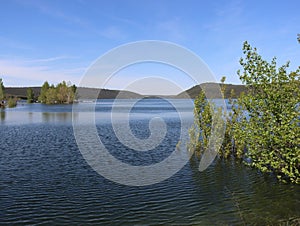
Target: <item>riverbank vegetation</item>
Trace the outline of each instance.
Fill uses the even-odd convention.
[[[69,104],[74,102],[76,90],[76,86],[69,83],[68,84],[64,81],[60,83],[55,86],[53,85],[48,85],[50,84],[46,81],[43,85],[41,89],[41,92],[38,98],[38,101],[42,103],[49,104]]]
[[[35,96],[32,88],[28,88],[27,91],[27,103],[33,103],[35,100]]]
[[[5,88],[2,80],[0,77],[0,101],[2,102],[5,98]]]
[[[226,126],[224,139],[219,154],[220,157],[225,158],[233,157],[240,160],[249,165],[258,169],[262,172],[267,172],[275,175],[280,181],[300,184],[300,103],[300,66],[295,72],[288,72],[289,63],[277,68],[276,57],[269,63],[258,54],[256,48],[252,48],[246,41],[243,46],[244,57],[240,61],[243,70],[237,71],[241,81],[246,87],[247,94],[243,93],[236,99],[231,99],[229,103],[232,110],[228,115],[224,112],[222,117],[226,119]],[[194,111],[195,121],[193,128],[191,128],[190,133],[191,142],[188,148],[192,148],[200,158],[209,146],[211,133],[213,124],[213,117],[212,106],[205,97],[205,92],[201,91],[199,95],[195,100],[195,107]],[[221,85],[221,90],[223,94],[225,85]],[[219,110],[217,114],[221,114]]]
[[[0,108],[5,108],[7,106],[10,108],[16,107],[17,103],[17,98],[13,97],[10,97],[6,98],[5,92],[5,88],[2,80],[0,77]]]
[[[9,94],[5,93],[5,88],[2,80],[0,77],[0,106],[3,107],[7,106],[10,107],[16,107],[18,99],[26,99],[28,103],[40,102],[46,104],[70,104],[74,102],[77,87],[75,85],[71,85],[71,83],[67,83],[64,81],[60,83],[55,86],[53,84],[51,85],[46,81],[41,88],[37,90],[36,86],[32,88],[30,87],[26,89],[22,88],[26,94],[21,96],[14,94]]]
[[[17,98],[11,97],[9,97],[7,101],[7,105],[9,108],[13,108],[17,106]]]

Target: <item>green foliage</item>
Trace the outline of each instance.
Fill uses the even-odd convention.
[[[74,89],[76,92],[76,88],[75,90],[74,87],[69,84],[65,84],[67,83],[64,81],[63,82],[58,84],[56,88],[57,92],[57,99],[58,103],[62,104],[63,103],[69,103],[73,102],[75,94]]]
[[[0,101],[4,100],[5,98],[5,87],[4,87],[2,79],[0,77]]]
[[[46,95],[46,99],[45,103],[48,104],[56,104],[57,102],[57,92],[55,88],[53,87],[51,87],[47,90]]]
[[[33,103],[35,98],[34,96],[34,92],[33,92],[32,88],[28,88],[27,91],[27,103]]]
[[[206,99],[205,92],[203,86],[201,90],[194,102],[194,124],[189,131],[190,141],[188,145],[188,150],[195,152],[196,156],[201,157],[205,152],[213,154],[214,151],[219,149],[219,147],[222,143],[222,135],[225,130],[224,117],[225,112],[223,112],[221,107],[217,107],[213,102]],[[221,85],[221,93],[224,99],[224,94],[226,87],[224,84],[225,78],[224,76],[221,81],[224,85]],[[223,147],[220,149],[223,150]]]
[[[15,98],[10,97],[7,102],[7,104],[9,108],[13,108],[17,106],[17,99]]]
[[[246,159],[251,161],[244,162],[259,169],[260,171],[273,173],[280,180],[285,182],[300,183],[300,116],[300,85],[299,76],[300,68],[294,72],[288,72],[289,63],[277,68],[275,57],[270,63],[265,60],[246,41],[243,47],[244,57],[239,61],[244,71],[237,71],[242,82],[246,87],[246,94],[242,93],[238,99],[229,98],[229,103],[232,109],[228,116],[223,115],[226,120],[226,128],[223,143],[219,153],[220,156],[226,158],[233,156],[237,159]],[[193,148],[196,152],[201,154],[209,146],[209,136],[211,135],[212,121],[212,115],[211,106],[206,99],[203,90],[195,100],[194,119],[194,125],[190,130],[190,140],[189,149]],[[226,88],[224,84],[225,78],[222,78],[221,90],[224,98],[224,92]],[[233,90],[230,96],[235,97]]]
[[[0,77],[0,103],[1,107],[5,107],[5,103],[4,101],[6,98],[5,91],[5,87],[4,87],[2,79]],[[16,107],[17,103],[17,99],[15,98],[10,97],[7,101],[6,105],[10,108]]]
[[[68,84],[64,81],[60,83],[55,87],[54,85],[49,86],[49,83],[47,82],[44,83],[41,89],[41,93],[38,99],[41,102],[47,104],[68,104],[73,102],[75,98],[76,86],[74,85]]]
[[[50,87],[48,82],[47,81],[45,82],[44,83],[41,88],[41,92],[38,98],[38,101],[42,103],[46,103],[47,101],[47,92]]]
[[[242,82],[245,84],[248,90],[248,95],[241,96],[238,100],[238,105],[243,109],[243,116],[235,132],[239,137],[247,150],[247,155],[251,160],[251,165],[256,167],[263,172],[272,172],[282,181],[288,180],[295,183],[300,183],[300,175],[299,171],[300,167],[299,159],[300,155],[300,107],[299,103],[300,97],[299,69],[294,72],[288,72],[289,62],[277,69],[276,57],[269,63],[260,56],[255,48],[254,49],[245,41],[243,49],[245,57],[239,61],[244,70],[238,73]]]
[[[194,124],[190,130],[189,133],[190,137],[189,150],[194,151],[195,151],[196,155],[201,156],[203,153],[208,147],[209,141],[209,137],[211,133],[212,123],[212,116],[211,107],[208,101],[205,97],[205,92],[201,89],[200,93],[194,102]]]

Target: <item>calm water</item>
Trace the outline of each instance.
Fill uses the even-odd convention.
[[[39,104],[28,105],[24,104],[14,109],[7,109],[0,113],[0,224],[76,224],[83,225],[87,224],[112,225],[174,225],[257,224],[277,224],[285,222],[299,223],[300,213],[300,186],[280,184],[270,176],[262,175],[258,172],[241,164],[230,161],[223,162],[217,158],[213,164],[204,172],[198,172],[198,162],[193,159],[174,176],[160,183],[143,187],[135,187],[122,185],[108,180],[96,173],[86,162],[79,151],[74,137],[72,123],[72,106],[47,106]],[[142,139],[150,136],[149,125],[149,119],[159,116],[164,119],[168,128],[165,139],[154,150],[146,152],[138,152],[130,149],[120,143],[114,133],[110,120],[112,101],[108,100],[97,103],[95,116],[99,137],[114,156],[125,162],[135,165],[147,165],[162,161],[172,153],[178,141],[181,124],[177,113],[173,106],[163,100],[145,99],[135,105],[131,111],[130,120],[130,127],[134,135]],[[192,122],[192,109],[182,100],[177,100],[184,117]],[[88,114],[88,109],[92,108],[92,103],[82,103],[79,107],[78,117],[82,114]],[[128,102],[124,101],[124,106],[118,106],[119,122],[122,123],[122,112]]]

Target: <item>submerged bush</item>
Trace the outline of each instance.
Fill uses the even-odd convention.
[[[294,72],[288,72],[289,62],[277,69],[276,57],[269,63],[260,56],[255,48],[254,49],[245,41],[243,49],[245,57],[239,61],[244,70],[237,72],[241,80],[247,87],[248,94],[241,96],[238,100],[238,104],[243,110],[243,118],[238,124],[239,130],[235,131],[236,134],[244,133],[240,137],[244,144],[247,151],[246,155],[251,159],[250,165],[254,166],[264,172],[272,172],[282,181],[290,181],[296,183],[300,183],[300,176],[299,172],[300,166],[299,160],[300,156],[300,108],[299,104],[300,98],[299,68]]]
[[[71,83],[67,83],[64,81],[56,85],[57,86],[51,85],[51,87],[47,81],[46,81],[41,88],[41,92],[37,100],[41,102],[41,103],[50,104],[69,104],[73,103],[74,100],[77,87],[75,85],[71,85]]]
[[[11,108],[18,106],[17,105],[17,99],[15,98],[10,97],[7,102],[8,107]]]
[[[276,61],[276,57],[269,63],[260,56],[255,48],[254,49],[245,41],[243,48],[244,58],[241,58],[240,63],[243,68],[238,74],[243,84],[246,86],[247,92],[240,95],[237,100],[229,100],[232,110],[226,119],[226,126],[225,135],[222,146],[219,152],[220,156],[226,158],[233,156],[238,159],[247,159],[246,163],[257,168],[263,172],[269,172],[275,174],[280,181],[289,181],[293,183],[300,183],[300,162],[300,92],[299,69],[294,72],[288,72],[289,63],[277,68]],[[205,98],[203,91],[200,94],[195,100],[195,108],[194,112],[195,120],[194,126],[190,131],[190,148],[193,147],[196,153],[202,153],[206,149],[211,131],[212,120],[208,102]],[[224,93],[224,86],[221,91]]]

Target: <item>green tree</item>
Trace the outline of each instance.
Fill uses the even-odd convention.
[[[7,104],[9,108],[13,108],[17,106],[17,99],[12,97],[10,97],[7,102]]]
[[[206,98],[205,93],[205,88],[202,87],[199,95],[195,98],[194,105],[194,124],[189,131],[190,141],[188,145],[188,150],[195,152],[196,156],[201,158],[202,155],[211,151],[211,153],[219,149],[215,146],[221,145],[223,137],[222,138],[223,131],[226,133],[224,120],[225,116],[225,112],[222,111],[222,107],[217,107],[215,103],[211,99],[210,101]],[[225,81],[225,77],[222,77],[221,81],[222,83],[220,87],[221,94],[224,99],[225,91],[226,87],[224,83]],[[220,150],[224,150],[223,145]]]
[[[73,102],[75,97],[76,87],[74,84],[73,87],[69,81],[68,84],[64,81],[60,83],[56,86],[57,94],[57,103],[62,104],[69,104]]]
[[[77,88],[75,84],[74,84],[72,85],[71,86],[71,90],[75,95]]]
[[[27,91],[27,103],[33,103],[34,101],[34,97],[35,99],[33,89],[32,88],[28,88]]]
[[[0,101],[2,102],[5,98],[5,88],[2,80],[0,77]]]
[[[38,99],[40,102],[48,104],[68,104],[73,103],[73,102],[75,98],[76,86],[71,84],[70,82],[67,83],[64,81],[55,86],[53,85],[49,86],[49,83],[47,82],[44,83],[41,89],[41,93]]]
[[[244,58],[241,58],[240,63],[244,70],[237,72],[241,80],[247,87],[247,95],[241,96],[238,100],[238,104],[243,110],[240,121],[236,127],[235,133],[245,146],[240,148],[247,149],[247,155],[251,161],[250,165],[254,166],[264,172],[272,172],[281,180],[286,181],[288,180],[295,183],[300,183],[300,176],[299,172],[300,166],[299,158],[300,154],[300,107],[299,103],[300,97],[300,90],[299,75],[300,67],[294,72],[288,72],[289,63],[277,68],[275,57],[270,63],[263,59],[257,52],[256,48],[252,48],[246,41],[243,47]]]
[[[48,90],[50,87],[49,83],[47,81],[45,82],[44,83],[42,87],[41,86],[41,91],[39,97],[38,96],[38,101],[42,103],[46,103],[47,101],[47,94]]]
[[[203,153],[208,147],[209,143],[209,137],[211,133],[212,121],[212,115],[210,103],[208,101],[205,96],[205,92],[201,89],[200,93],[199,94],[195,99],[194,104],[194,124],[192,127],[189,131],[190,140],[188,149],[195,152],[196,156],[200,157]]]
[[[67,103],[73,103],[74,99],[75,101],[76,96],[76,92],[77,88],[75,84],[71,85],[70,81],[68,85],[68,90]]]
[[[219,152],[220,156],[225,158],[233,156],[239,159],[246,159],[245,163],[257,168],[263,172],[272,172],[280,181],[289,181],[293,183],[300,183],[300,164],[299,160],[300,152],[300,80],[300,66],[295,72],[288,72],[289,62],[278,68],[276,62],[276,57],[269,63],[258,54],[256,49],[251,47],[246,41],[243,47],[244,58],[241,58],[240,63],[243,69],[238,74],[242,82],[246,87],[246,91],[240,95],[237,99],[230,98],[229,103],[232,109],[228,116],[223,115],[227,122],[223,143]],[[208,148],[212,128],[214,128],[211,107],[202,90],[199,95],[195,100],[194,118],[194,124],[190,131],[190,141],[189,148],[194,150],[201,155]],[[224,92],[226,88],[224,84],[225,79],[222,79],[221,89],[224,98]],[[232,91],[230,96],[235,97],[234,92]]]
[[[57,92],[57,102],[60,104],[62,104],[66,102],[67,100],[68,93],[68,89],[67,85],[65,81],[64,81],[60,83],[56,86]]]
[[[46,95],[46,99],[45,103],[48,104],[56,104],[57,102],[57,91],[55,87],[54,86],[50,86],[47,90],[46,94],[44,95]]]

